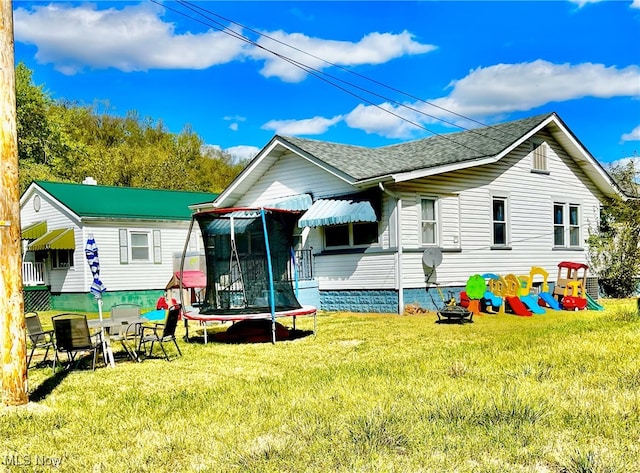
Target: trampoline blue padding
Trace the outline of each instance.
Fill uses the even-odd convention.
[[[156,309],[158,310],[153,310],[142,314],[142,316],[150,321],[161,321],[165,320],[166,316],[167,310],[163,309]]]

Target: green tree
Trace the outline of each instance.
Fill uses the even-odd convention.
[[[108,102],[97,102],[90,107],[67,100],[54,100],[38,86],[33,83],[31,70],[20,63],[17,67],[18,125],[21,192],[25,190],[32,180],[81,182],[90,175],[103,185],[221,192],[244,167],[244,163],[235,164],[229,155],[205,146],[202,140],[188,124],[179,134],[170,132],[162,121],[140,116],[134,109],[123,116],[114,115]]]
[[[590,233],[588,238],[589,250],[589,257],[591,268],[598,276],[601,288],[606,295],[611,297],[622,298],[634,295],[638,289],[638,276],[640,276],[640,194],[636,171],[632,160],[626,164],[610,166],[609,174],[617,181],[626,194],[626,198],[616,197],[608,200],[602,208],[598,228]]]
[[[50,179],[54,178],[49,165],[52,158],[51,147],[55,140],[51,136],[50,122],[47,114],[47,110],[51,100],[50,96],[43,91],[43,86],[37,86],[33,83],[32,71],[20,62],[16,67],[16,102],[18,149],[20,172],[20,187],[21,191],[34,179]]]

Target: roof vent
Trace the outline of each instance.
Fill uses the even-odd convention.
[[[89,185],[93,185],[93,186],[97,185],[97,181],[92,177],[88,176],[82,182],[82,184]]]

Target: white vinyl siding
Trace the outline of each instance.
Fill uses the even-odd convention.
[[[575,203],[578,208],[577,223],[572,234],[584,245],[584,235],[588,225],[595,225],[598,220],[601,194],[576,163],[547,134],[542,137],[548,145],[548,160],[549,174],[531,172],[531,144],[525,143],[494,164],[441,174],[435,177],[416,180],[397,185],[393,192],[402,196],[402,242],[403,246],[402,265],[403,287],[424,288],[424,276],[421,263],[422,249],[419,230],[419,196],[433,195],[439,197],[442,221],[440,248],[444,251],[443,263],[437,268],[437,283],[444,285],[464,285],[471,274],[491,272],[498,274],[526,274],[532,266],[541,266],[550,273],[550,282],[555,279],[558,261],[586,262],[584,252],[577,252],[580,246],[567,246],[570,238],[568,226],[564,247],[554,247],[553,203],[558,202]],[[492,251],[492,198],[507,196],[506,205],[508,257],[502,252]],[[458,194],[459,217],[454,211],[455,205],[450,205],[444,210],[445,199],[439,196],[453,195]],[[452,244],[452,237],[458,232],[455,221],[459,222],[460,245],[458,251]],[[566,195],[558,201],[558,188]]]
[[[314,200],[354,192],[354,188],[343,180],[322,170],[315,165],[295,155],[289,153],[278,159],[252,188],[233,205],[239,207],[250,207],[265,204],[282,197],[312,192]]]

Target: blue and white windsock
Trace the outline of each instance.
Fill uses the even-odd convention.
[[[93,280],[90,291],[94,296],[97,299],[101,298],[103,292],[106,291],[106,288],[100,279],[100,275],[98,251],[96,243],[92,234],[89,234],[85,249],[86,257],[93,276]]]

